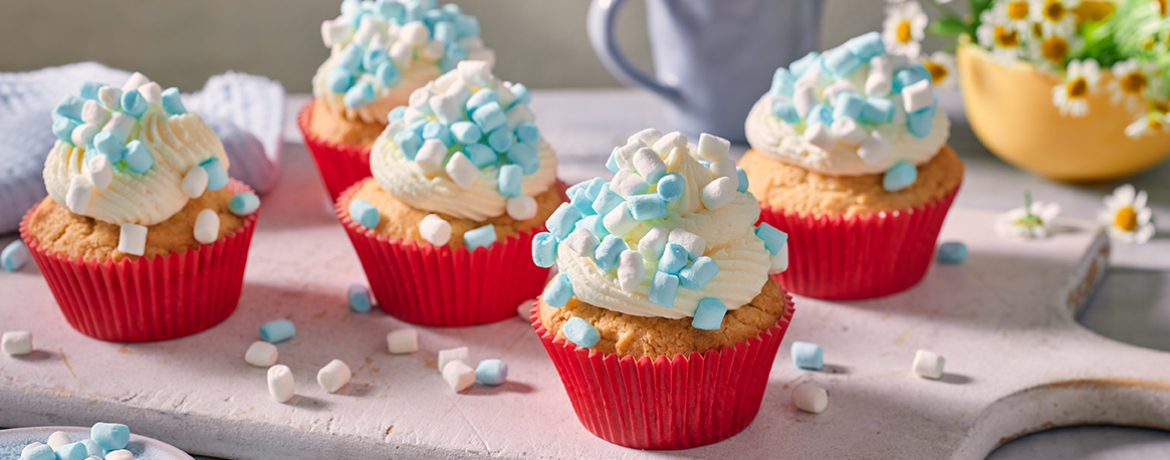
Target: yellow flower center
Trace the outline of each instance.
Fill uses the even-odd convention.
[[[1114,224],[1116,227],[1128,232],[1131,232],[1137,229],[1137,215],[1132,206],[1125,206],[1117,211],[1114,220]]]
[[[1041,50],[1044,57],[1051,62],[1058,64],[1062,64],[1067,56],[1069,49],[1069,43],[1063,38],[1055,35],[1042,42]]]
[[[911,42],[912,36],[911,23],[909,19],[905,18],[897,24],[895,36],[899,43],[904,44]]]
[[[1042,24],[1038,22],[1034,22],[1031,27],[1032,33],[1035,38],[1039,38],[1043,37],[1043,28]]]
[[[994,33],[996,44],[1004,48],[1013,48],[1019,45],[1019,40],[1018,31],[1001,26],[995,26]]]
[[[1157,131],[1163,129],[1163,124],[1161,120],[1157,117],[1149,116],[1147,119],[1147,126],[1153,131]]]
[[[1144,73],[1137,71],[1133,71],[1120,78],[1120,87],[1126,92],[1135,95],[1140,95],[1142,91],[1147,87],[1148,80]]]
[[[1061,0],[1047,0],[1043,7],[1042,14],[1051,21],[1056,22],[1060,21],[1064,16],[1067,10]]]
[[[1067,95],[1071,98],[1080,98],[1085,96],[1088,91],[1088,85],[1086,80],[1082,75],[1067,84],[1066,89]]]
[[[1170,8],[1170,1],[1166,0],[1153,0],[1157,5],[1157,7],[1161,15],[1165,16]]]
[[[1154,110],[1162,114],[1170,113],[1170,100],[1165,101],[1154,101],[1153,106]]]
[[[940,64],[933,61],[922,61],[922,65],[928,70],[931,75],[933,83],[937,84],[946,79],[949,74],[946,68]]]
[[[1023,20],[1028,17],[1029,11],[1029,5],[1027,1],[1013,1],[1007,4],[1007,14],[1010,19],[1020,21],[1018,20]]]

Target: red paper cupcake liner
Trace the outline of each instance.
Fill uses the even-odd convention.
[[[773,276],[786,291],[813,298],[846,300],[872,298],[893,294],[912,287],[923,278],[933,258],[935,244],[943,222],[958,190],[957,186],[944,197],[910,209],[846,217],[839,215],[802,215],[761,204],[760,222],[766,222],[789,235],[789,268],[784,272]]]
[[[548,279],[550,269],[536,266],[532,260],[531,245],[534,235],[545,230],[543,224],[494,244],[489,248],[478,248],[471,252],[465,247],[455,249],[380,235],[352,221],[346,206],[360,186],[354,185],[343,193],[335,203],[335,210],[358,255],[378,304],[386,313],[404,321],[425,326],[458,327],[496,322],[514,317],[520,304],[539,295]]]
[[[371,176],[370,165],[370,147],[361,145],[337,143],[326,140],[312,133],[310,128],[315,101],[311,101],[303,107],[298,115],[298,125],[304,137],[306,145],[316,164],[330,197],[334,201],[351,185]]]
[[[43,248],[29,233],[30,220],[38,207],[34,206],[21,220],[20,233],[69,324],[84,335],[111,342],[142,342],[168,340],[200,332],[219,324],[235,310],[240,296],[248,251],[258,213],[247,216],[239,229],[211,244],[155,257],[99,262],[68,258]],[[247,186],[233,179],[227,187],[234,193],[252,191]]]
[[[791,297],[785,293],[786,310],[777,324],[746,341],[717,350],[654,359],[643,357],[638,359],[594,352],[554,336],[542,325],[537,306],[532,309],[532,325],[557,369],[577,416],[586,429],[606,441],[629,448],[663,450],[692,448],[722,441],[742,431],[753,421],[759,410],[776,354],[791,321],[794,309]]]

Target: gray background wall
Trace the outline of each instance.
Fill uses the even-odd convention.
[[[265,75],[281,81],[290,92],[308,92],[312,73],[329,52],[321,43],[319,27],[322,20],[337,17],[340,0],[186,0],[144,2],[140,0],[13,0],[4,2],[5,14],[0,15],[0,71],[22,71],[92,59],[117,68],[141,71],[167,86],[177,86],[186,91],[198,89],[209,76],[229,70]],[[535,88],[619,86],[595,56],[586,38],[585,21],[589,0],[459,0],[464,10],[479,17],[484,41],[496,50],[500,76]],[[859,33],[880,29],[883,0],[825,0],[819,48],[834,46]],[[646,68],[651,67],[643,1],[630,2],[619,24],[619,36],[631,58]]]

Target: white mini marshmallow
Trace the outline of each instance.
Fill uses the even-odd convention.
[[[520,221],[529,220],[536,216],[538,209],[535,199],[529,196],[521,195],[521,196],[509,198],[506,203],[506,211],[510,218]]]
[[[433,112],[436,116],[439,122],[449,125],[463,119],[463,110],[456,96],[444,94],[434,96],[429,99],[429,104]]]
[[[904,108],[904,100],[902,94],[895,94],[889,97],[894,107],[894,114],[890,123],[897,125],[904,125],[907,120]]]
[[[408,354],[417,352],[419,348],[418,343],[418,335],[417,330],[408,328],[391,331],[386,337],[389,353],[394,354]]]
[[[424,23],[420,21],[414,21],[401,26],[398,31],[398,38],[414,46],[419,46],[424,44],[428,41],[429,35],[429,31]]]
[[[582,226],[578,226],[566,237],[564,241],[571,250],[583,257],[593,257],[595,250],[600,243],[597,237],[593,235],[591,231]]]
[[[676,131],[664,135],[653,144],[653,150],[663,156],[668,155],[672,152],[674,148],[678,148],[683,149],[687,147],[687,137],[681,133]]]
[[[419,231],[423,239],[436,246],[441,246],[445,245],[449,242],[452,232],[452,228],[449,222],[436,214],[429,214],[420,221],[419,227]]]
[[[295,393],[294,380],[292,373],[289,367],[285,365],[274,365],[267,370],[267,380],[269,392],[272,398],[278,402],[282,403],[286,403],[292,399]]]
[[[934,94],[932,84],[927,78],[916,83],[909,85],[902,89],[901,93],[903,97],[904,109],[906,113],[913,113],[930,106],[934,104]]]
[[[638,244],[638,250],[643,255],[644,259],[652,261],[658,261],[664,252],[669,236],[669,232],[664,226],[655,226],[641,238]]]
[[[438,354],[438,369],[444,369],[448,363],[456,361],[469,365],[470,361],[469,349],[466,347],[459,347],[459,348],[440,350]]]
[[[150,82],[149,78],[139,72],[135,72],[130,76],[121,89],[125,92],[132,89],[136,89],[140,87],[145,84]]]
[[[413,50],[411,45],[404,41],[397,41],[392,44],[389,49],[389,55],[394,64],[401,68],[408,65],[413,56]]]
[[[98,99],[104,107],[110,110],[119,110],[121,107],[121,98],[123,94],[122,90],[118,88],[110,86],[104,86],[99,89],[98,94]]]
[[[667,242],[677,244],[686,249],[691,258],[696,258],[700,257],[704,254],[706,247],[705,239],[698,235],[681,228],[675,228],[668,234]]]
[[[603,219],[603,224],[606,230],[615,235],[624,235],[632,230],[641,223],[632,217],[626,202],[622,202],[607,214]]]
[[[322,40],[326,47],[330,47],[348,41],[352,36],[353,32],[347,20],[343,18],[339,18],[332,20],[327,20],[322,22],[321,30]]]
[[[346,363],[338,359],[334,359],[320,369],[317,375],[317,380],[320,387],[328,393],[333,394],[349,383],[352,377],[352,372]]]
[[[781,273],[787,270],[789,262],[789,253],[787,242],[781,248],[777,253],[778,254],[770,256],[770,265],[769,274],[774,274]]]
[[[353,41],[368,47],[371,40],[380,30],[385,29],[385,22],[377,19],[371,15],[366,15],[361,18],[359,26],[353,36]]]
[[[831,148],[836,145],[836,140],[831,133],[829,128],[822,124],[818,123],[807,127],[802,135],[805,140],[814,145],[826,150]]]
[[[93,186],[95,188],[99,190],[106,190],[112,181],[113,168],[107,156],[99,154],[91,157],[86,163],[85,173],[86,177]]]
[[[511,129],[515,129],[522,124],[527,123],[532,123],[536,119],[526,104],[516,103],[508,110],[506,118],[507,124]]]
[[[667,174],[667,167],[660,155],[653,150],[648,148],[641,148],[636,151],[632,157],[631,162],[638,173],[648,181],[653,181],[656,183],[658,179]],[[670,140],[670,136],[677,133],[672,133],[658,142],[656,146],[665,141],[662,140]],[[670,147],[672,151],[678,143],[672,143]],[[684,142],[682,148],[685,148],[685,136],[682,138]],[[669,153],[669,150],[664,153]]]
[[[420,56],[429,60],[437,60],[443,57],[445,49],[445,44],[437,40],[429,40],[426,44],[420,51]]]
[[[197,216],[193,232],[194,237],[200,244],[210,244],[215,242],[219,238],[220,222],[220,218],[216,211],[209,209],[202,209]]]
[[[869,72],[865,84],[865,88],[866,94],[870,96],[883,97],[888,96],[892,88],[892,67],[890,61],[887,56],[878,56],[873,58],[869,62]]]
[[[891,148],[890,143],[881,135],[879,131],[874,130],[866,141],[858,148],[857,152],[860,158],[869,165],[877,165],[883,161]]]
[[[868,139],[868,134],[853,118],[842,117],[834,120],[829,130],[831,134],[842,142],[848,145],[858,145],[864,142]]]
[[[255,341],[250,345],[245,354],[245,361],[249,364],[253,366],[266,368],[274,365],[278,358],[278,350],[276,346],[270,343],[263,341]]]
[[[825,88],[822,92],[822,96],[825,101],[834,102],[839,94],[847,92],[858,92],[856,87],[849,79],[839,79]]]
[[[462,109],[473,94],[470,89],[456,74],[455,76],[456,80],[451,84],[446,86],[447,90],[443,93],[455,99],[459,109],[458,119],[462,119]],[[454,75],[452,72],[448,74]]]
[[[82,176],[74,176],[71,180],[69,188],[66,195],[66,207],[75,214],[84,214],[88,208],[92,197],[92,184]]]
[[[520,303],[517,307],[517,313],[520,318],[528,322],[531,318],[531,312],[536,301],[536,299],[529,299]]]
[[[191,199],[199,198],[205,191],[209,181],[209,177],[206,169],[200,166],[196,165],[189,170],[182,180],[180,188],[187,197]]]
[[[110,132],[113,137],[121,143],[125,143],[129,136],[137,120],[131,116],[121,112],[114,112],[107,123],[103,128],[104,131]]]
[[[418,119],[426,119],[428,115],[421,111],[412,107],[408,107],[405,112],[403,121],[407,124],[411,123]]]
[[[806,118],[812,107],[819,103],[818,95],[815,87],[806,85],[797,87],[793,96],[792,101],[796,109],[797,113],[801,118]]]
[[[709,168],[713,174],[715,178],[726,177],[730,179],[738,190],[738,174],[737,167],[734,161],[730,159],[725,159],[720,161],[716,161],[711,164]]]
[[[815,89],[818,93],[831,79],[827,72],[822,71],[822,66],[815,66],[805,71],[794,83],[794,87],[799,93],[800,87],[809,87]]]
[[[474,86],[481,86],[487,84],[491,77],[491,66],[487,61],[465,60],[457,64],[458,73],[462,76],[465,83]]]
[[[615,153],[615,160],[620,169],[633,169],[632,160],[635,153],[641,148],[645,148],[643,144],[639,142],[631,142],[619,148]]]
[[[448,72],[441,75],[433,81],[436,87],[441,88],[448,88],[444,93],[447,94],[454,94],[453,87],[456,83],[462,84],[463,88],[467,88],[466,84],[463,84],[462,76],[457,72]],[[470,89],[467,90],[470,96]]]
[[[103,127],[110,120],[111,112],[100,103],[94,100],[86,100],[83,106],[82,113],[82,121],[86,123],[91,124],[99,128]]]
[[[430,99],[435,95],[429,88],[424,86],[417,89],[412,92],[408,99],[408,106],[426,114],[433,114],[433,111],[430,107]]]
[[[40,442],[32,442],[24,447],[22,450],[21,454],[23,455],[27,452],[36,447],[43,445],[45,445]]]
[[[71,438],[70,438],[66,432],[58,431],[51,434],[48,438],[47,443],[49,447],[55,450],[59,447],[63,445],[68,444],[72,442]]]
[[[444,381],[457,393],[465,390],[473,385],[476,377],[475,370],[467,364],[461,361],[452,361],[442,368],[442,373]]]
[[[870,73],[878,72],[892,75],[893,68],[893,64],[890,59],[890,55],[882,55],[880,56],[876,56],[870,59],[868,63]]]
[[[118,246],[118,251],[128,254],[142,256],[144,252],[147,233],[147,227],[139,225],[126,223],[121,225]]]
[[[628,249],[621,252],[619,258],[617,272],[617,276],[620,288],[624,291],[631,292],[637,289],[642,282],[644,277],[644,265],[643,256],[637,251]]]
[[[648,147],[653,145],[663,137],[663,134],[659,131],[653,128],[648,128],[634,134],[628,138],[627,143],[642,144],[638,147],[644,146]]]
[[[802,411],[818,414],[822,412],[827,408],[828,400],[827,390],[812,384],[798,384],[795,388],[792,395],[792,399],[795,406]]]
[[[920,377],[931,379],[940,379],[944,374],[945,358],[938,354],[927,350],[918,349],[913,362],[913,371]]]
[[[151,105],[161,105],[162,101],[161,96],[162,89],[158,83],[154,82],[149,82],[139,87],[138,90],[144,99]]]
[[[92,142],[94,138],[98,133],[100,131],[96,125],[85,123],[76,127],[71,133],[71,140],[74,145],[79,148],[85,147]]]
[[[705,207],[712,210],[716,210],[724,206],[734,200],[737,190],[735,185],[729,177],[721,177],[711,182],[702,188],[700,195],[701,200]]]
[[[24,331],[9,331],[4,333],[0,340],[0,351],[6,354],[15,356],[24,355],[31,353],[33,349],[32,344],[32,336],[30,332]]]
[[[636,194],[645,193],[648,189],[649,184],[640,176],[626,169],[622,169],[616,173],[610,184],[610,190],[622,197],[627,199]],[[644,149],[640,151],[648,151],[650,155],[657,156],[654,152],[648,149]]]
[[[445,169],[448,175],[456,185],[463,189],[470,189],[474,184],[480,175],[480,171],[478,167],[467,158],[463,152],[455,152],[445,165]]]
[[[105,455],[105,460],[135,460],[132,452],[123,448],[118,450],[112,451]]]
[[[515,95],[509,88],[513,85],[509,82],[497,82],[496,89],[497,94],[501,108],[506,109],[512,106],[516,99]],[[488,77],[483,77],[485,80],[485,84]],[[487,68],[490,69],[490,63]]]
[[[443,166],[443,161],[447,152],[447,148],[442,141],[435,139],[427,139],[417,153],[415,157],[416,164],[426,173],[434,172],[440,170]]]
[[[699,138],[697,146],[697,152],[700,157],[709,161],[715,162],[724,160],[728,158],[728,154],[730,147],[730,141],[710,134],[702,133]]]

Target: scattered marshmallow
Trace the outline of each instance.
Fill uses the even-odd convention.
[[[931,379],[940,379],[944,374],[945,358],[938,354],[927,350],[919,349],[916,353],[913,363],[913,370],[915,374],[921,377]]]
[[[62,431],[58,431],[53,433],[49,436],[47,441],[47,445],[54,450],[64,445],[71,443],[72,441],[68,434]]]
[[[438,369],[444,369],[448,363],[455,361],[460,361],[469,366],[470,360],[469,350],[468,347],[460,347],[458,348],[442,350],[438,353]]]
[[[445,245],[449,242],[452,232],[451,224],[436,214],[430,214],[423,218],[419,225],[419,230],[423,239],[435,246],[441,246]]]
[[[353,311],[361,313],[369,312],[373,304],[373,300],[370,291],[366,286],[359,284],[351,284],[347,289],[347,299],[350,307]]]
[[[836,140],[830,131],[830,129],[822,124],[812,124],[806,128],[802,136],[807,141],[811,144],[824,149],[832,148],[836,144]]]
[[[891,148],[891,145],[878,130],[873,130],[866,141],[861,144],[857,151],[860,158],[869,165],[875,165],[881,163],[886,157]]]
[[[19,270],[25,266],[30,258],[30,254],[26,245],[22,240],[17,239],[6,246],[0,253],[0,269],[10,272],[14,272]]]
[[[191,199],[198,198],[202,196],[208,185],[209,181],[209,176],[206,169],[200,166],[193,166],[184,177],[181,183],[181,189],[186,196]]]
[[[900,161],[889,168],[883,176],[883,188],[887,191],[894,192],[905,188],[911,185],[916,181],[917,175],[917,170],[915,166],[903,161]]]
[[[200,244],[210,244],[215,242],[219,238],[220,220],[217,212],[211,209],[204,209],[198,213],[194,227],[194,237]]]
[[[812,343],[796,341],[791,345],[791,355],[794,365],[800,369],[820,371],[823,367],[823,350],[819,345]]]
[[[684,149],[687,147],[687,138],[681,133],[676,131],[664,135],[653,144],[652,149],[662,155],[669,155],[675,148]]]
[[[328,393],[333,394],[349,383],[352,377],[352,371],[342,360],[334,359],[320,369],[317,375],[317,380],[320,387]]]
[[[109,186],[112,181],[113,175],[113,168],[107,156],[103,155],[93,155],[86,163],[85,175],[95,189],[104,190]]]
[[[914,113],[926,108],[934,104],[934,94],[931,83],[928,79],[924,79],[908,86],[902,89],[901,93],[903,97],[904,109],[906,113]]]
[[[126,223],[121,225],[118,245],[117,249],[121,252],[132,255],[141,256],[144,254],[147,234],[147,227],[135,224]]]
[[[33,458],[33,454],[29,454],[32,450],[42,446],[49,447],[39,442],[34,442],[25,446],[22,450],[21,456],[22,454],[21,460],[25,460],[28,458]],[[49,453],[46,455],[47,459],[55,460],[55,457],[47,456],[49,455],[54,455],[50,446],[49,449]]]
[[[32,336],[30,332],[24,331],[10,331],[4,333],[0,342],[0,348],[5,354],[13,356],[19,356],[31,353],[33,349],[32,342]]]
[[[450,387],[456,392],[462,392],[474,384],[476,380],[476,371],[463,361],[450,361],[446,366],[442,366],[442,372],[443,378]]]
[[[869,139],[869,134],[852,118],[842,117],[834,120],[830,128],[830,132],[832,136],[849,145],[859,145]]]
[[[579,317],[572,317],[562,326],[562,331],[569,341],[583,348],[590,348],[596,345],[600,339],[599,331],[591,324],[587,321]]]
[[[122,449],[117,450],[106,453],[105,460],[135,460],[133,454],[128,450]]]
[[[418,335],[417,330],[409,328],[393,330],[388,333],[386,338],[388,347],[388,352],[392,354],[408,354],[417,352],[419,348],[418,341]]]
[[[826,390],[820,387],[810,384],[798,384],[795,388],[792,395],[793,403],[799,409],[810,413],[817,414],[821,413],[827,408],[828,400],[828,395]]]
[[[700,157],[709,161],[715,162],[727,159],[730,148],[730,141],[710,134],[704,133],[700,135],[697,150]]]
[[[84,214],[88,208],[92,197],[92,186],[83,176],[74,176],[71,180],[69,188],[66,195],[66,207],[72,212],[76,214]]]
[[[937,252],[937,259],[940,263],[949,264],[959,264],[966,260],[967,252],[967,248],[963,242],[945,242],[941,244]]]
[[[631,292],[637,289],[643,281],[644,275],[644,263],[642,254],[634,250],[627,249],[620,253],[617,272],[620,288],[624,291]]]
[[[498,359],[488,359],[480,362],[475,369],[475,378],[478,383],[489,386],[497,386],[502,384],[507,380],[508,369],[507,364]]]
[[[700,194],[702,202],[707,209],[716,210],[728,204],[733,201],[736,195],[737,184],[730,177],[722,177],[712,181],[703,188]]]
[[[267,378],[269,392],[273,399],[281,403],[286,403],[292,399],[295,393],[293,376],[289,367],[285,365],[274,365],[268,369]]]
[[[644,235],[638,244],[638,251],[643,255],[644,259],[657,262],[662,256],[668,241],[669,232],[664,226],[656,226]]]
[[[279,319],[265,323],[259,327],[259,333],[263,341],[270,343],[275,344],[292,338],[295,334],[295,324],[286,319]]]
[[[270,343],[263,341],[255,341],[250,345],[245,354],[245,361],[249,364],[258,367],[262,367],[266,368],[272,366],[278,360],[278,350],[276,346]]]

